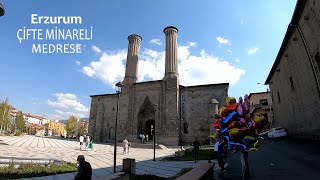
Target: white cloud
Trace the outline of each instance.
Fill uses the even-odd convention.
[[[93,44],[92,49],[95,53],[100,54],[102,53],[102,50],[101,49],[94,45]]]
[[[238,63],[241,61],[239,60],[241,59],[237,58],[234,60]]]
[[[143,81],[148,78],[153,80],[157,80],[162,79],[164,74],[165,68],[165,55],[164,51],[160,52],[154,50],[148,49],[144,49],[144,51],[143,51],[139,61],[139,66],[138,78],[139,82]]]
[[[259,49],[260,48],[254,47],[250,48],[248,48],[247,51],[248,55],[251,55],[256,53]]]
[[[189,41],[188,45],[178,45],[178,52],[180,83],[187,86],[194,85],[222,83],[229,82],[232,86],[239,80],[241,76],[245,74],[245,70],[239,68],[231,64],[227,61],[207,53],[204,49],[197,55],[191,54],[190,48],[195,47],[197,43],[190,43]],[[125,72],[125,67],[126,51],[120,50],[115,53],[103,52],[99,61],[94,61],[90,63],[90,65],[83,67],[83,73],[93,78],[96,78],[113,87],[116,82],[123,79]],[[141,82],[147,80],[159,80],[163,78],[165,70],[165,51],[157,51],[147,48],[142,50],[139,61],[138,74],[139,74],[138,81]]]
[[[245,71],[232,65],[227,61],[222,60],[212,55],[206,53],[205,50],[201,50],[200,54],[199,56],[195,55],[188,55],[186,54],[179,57],[187,57],[183,59],[182,58],[179,67],[180,81],[182,85],[196,85],[205,84],[224,83],[228,82],[233,85],[240,79],[241,75],[245,75]]]
[[[161,45],[161,40],[159,39],[152,39],[152,41],[151,39],[149,43],[155,45]]]
[[[51,115],[52,120],[53,119],[61,120],[70,119],[68,118],[72,115],[78,118],[80,118],[89,117],[85,115],[86,114],[76,112],[64,111],[59,110],[55,110],[55,113]]]
[[[220,37],[216,37],[216,39],[219,43],[220,44],[224,44],[231,45],[230,41],[229,40],[219,36]]]
[[[112,52],[105,52],[101,53],[100,59],[96,61],[92,61],[89,65],[83,67],[82,70],[83,73],[92,78],[100,79],[101,80],[106,84],[113,85],[120,80],[123,80],[125,69],[125,62],[127,55],[127,54],[126,50],[118,50],[120,51]]]
[[[65,120],[67,119],[72,115],[78,118],[81,118],[88,117],[87,115],[83,113],[73,112],[67,111],[55,110],[53,114],[49,115],[49,119],[56,120]]]
[[[56,101],[52,101],[48,99],[47,102],[47,103],[49,106],[58,108],[67,109],[78,112],[87,113],[89,112],[89,108],[88,108],[79,102],[76,95],[69,93],[57,93],[52,95],[58,99]]]
[[[79,61],[75,61],[77,65],[81,65],[81,62]]]
[[[196,47],[197,45],[197,43],[195,42],[188,42],[188,46],[191,47]]]

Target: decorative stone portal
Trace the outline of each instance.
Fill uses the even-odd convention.
[[[155,109],[154,105],[150,100],[148,96],[147,95],[144,101],[144,102],[140,108],[140,110],[138,116],[138,124],[137,128],[138,134],[148,134],[149,137],[151,137],[151,129],[153,129],[155,124]]]

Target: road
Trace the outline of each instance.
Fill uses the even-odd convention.
[[[302,179],[308,180],[315,179],[320,179],[320,142],[310,141],[297,140],[286,138],[288,139],[268,139],[262,140],[262,144],[258,151],[252,152],[249,153],[249,163],[251,175],[250,180],[256,179],[263,180],[275,180],[282,179],[280,180],[291,179],[289,180],[297,179],[301,180]],[[227,171],[220,179],[242,179],[241,172],[240,154],[238,153],[234,154],[230,153],[229,152],[227,161],[228,163]]]

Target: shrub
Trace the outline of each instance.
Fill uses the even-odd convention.
[[[13,135],[16,136],[21,136],[23,134],[19,131],[18,131]]]
[[[77,171],[77,165],[74,163],[68,163],[66,164],[51,164],[47,166],[41,165],[26,164],[18,166],[13,164],[8,165],[10,166],[4,167],[0,167],[0,179],[9,179],[24,178],[35,177],[52,175],[64,173],[68,173]]]

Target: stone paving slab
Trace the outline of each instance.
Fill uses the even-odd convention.
[[[37,158],[55,159],[70,162],[76,162],[77,155],[84,155],[87,161],[92,165],[93,171],[93,179],[105,178],[112,177],[113,173],[113,146],[101,143],[92,145],[94,150],[80,151],[80,146],[78,141],[74,139],[70,139],[28,136],[17,137],[5,136],[0,136],[0,139],[10,146],[0,146],[1,157],[10,157],[17,158],[21,157],[28,158],[32,157]],[[178,173],[183,168],[196,167],[201,163],[187,162],[175,162],[153,161],[153,149],[134,148],[130,148],[130,154],[126,155],[123,155],[123,147],[117,147],[117,171],[122,171],[122,161],[126,158],[134,158],[136,161],[136,168],[137,174],[152,174],[163,177],[169,177]],[[76,173],[70,173],[58,175],[34,178],[28,178],[38,180],[43,179],[47,180],[58,179],[73,179],[75,174]],[[156,159],[158,159],[167,156],[173,156],[176,149],[165,148],[163,149],[156,149]]]

